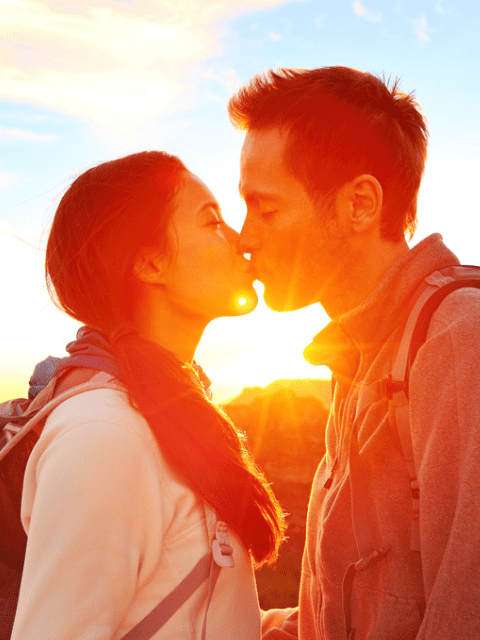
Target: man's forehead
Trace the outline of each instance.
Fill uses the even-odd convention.
[[[285,172],[286,168],[283,161],[286,136],[280,129],[263,129],[261,130],[249,130],[246,135],[242,149],[240,160],[240,177],[239,190],[242,197],[267,197],[269,189],[267,187],[268,183],[277,182],[278,175]],[[270,195],[274,196],[273,191]]]
[[[277,128],[259,129],[252,129],[247,131],[242,148],[241,155],[241,161],[246,162],[259,157],[263,158],[266,154],[270,155],[278,153],[282,155],[288,136],[287,132],[283,129],[276,127]]]

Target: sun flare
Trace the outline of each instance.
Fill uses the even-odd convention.
[[[249,313],[254,310],[257,304],[257,299],[256,295],[250,295],[244,292],[242,293],[237,293],[232,299],[232,310],[235,315],[243,315]]]

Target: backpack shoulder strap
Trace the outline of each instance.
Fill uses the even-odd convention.
[[[212,554],[210,551],[203,556],[193,569],[179,584],[173,591],[169,594],[148,614],[123,637],[122,640],[149,640],[195,592],[211,575],[213,563]]]
[[[208,504],[204,502],[205,518],[208,537],[212,550],[206,553],[189,573],[170,594],[165,597],[154,609],[124,636],[121,640],[149,640],[197,590],[208,578],[209,581],[202,631],[201,640],[206,640],[206,634],[207,614],[221,567],[234,567],[232,549],[229,544],[226,525],[217,519],[216,511]]]
[[[17,429],[15,434],[0,452],[0,460],[4,458],[10,450],[14,448],[31,430],[43,420],[46,419],[51,412],[64,401],[74,396],[87,391],[101,388],[120,390],[125,389],[113,376],[104,372],[100,372],[95,375],[87,382],[70,388],[52,399],[48,402],[33,415],[24,426]],[[3,429],[8,429],[8,423]]]
[[[389,421],[397,430],[409,475],[412,495],[412,523],[410,547],[414,551],[420,551],[419,518],[419,488],[414,458],[409,413],[409,398],[408,387],[411,367],[419,349],[425,341],[432,317],[447,295],[460,288],[471,287],[480,288],[480,267],[453,266],[434,272],[423,281],[416,293],[394,360],[391,374],[386,382],[386,392],[389,402]]]

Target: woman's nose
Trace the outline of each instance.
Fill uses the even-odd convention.
[[[237,250],[238,248],[239,237],[239,233],[228,225],[225,225],[224,230],[224,234],[229,244]]]

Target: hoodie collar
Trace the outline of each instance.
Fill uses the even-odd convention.
[[[343,371],[346,361],[351,363],[353,354],[372,350],[377,351],[397,326],[406,319],[408,311],[408,302],[422,280],[435,270],[459,263],[459,259],[444,245],[441,234],[433,234],[422,241],[402,256],[387,272],[374,292],[358,306],[345,314],[333,320],[319,333],[315,336],[312,342],[304,351],[304,356],[311,364],[328,366],[334,373]]]

